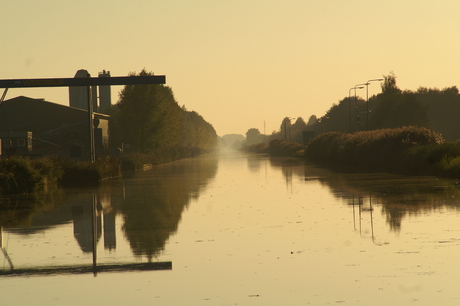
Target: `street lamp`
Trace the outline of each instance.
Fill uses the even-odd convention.
[[[377,81],[381,81],[385,80],[381,78],[379,79],[372,79],[367,81],[364,85],[366,85],[366,98],[367,112],[366,116],[367,116],[366,120],[367,130],[369,130],[369,124],[368,126],[369,118],[369,106],[368,89],[368,84],[369,86],[370,82]]]
[[[350,129],[350,133],[352,133],[352,122],[351,99],[351,90],[355,89],[354,90],[354,97],[356,102],[356,89],[362,89],[365,87],[363,86],[358,86],[361,85],[365,85],[363,84],[358,84],[360,85],[355,85],[355,87],[349,89],[349,119]]]

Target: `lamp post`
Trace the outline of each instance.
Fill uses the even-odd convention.
[[[355,89],[354,90],[354,97],[356,101],[356,89],[361,89],[365,87],[363,86],[358,86],[361,85],[365,85],[363,84],[359,84],[354,87],[349,89],[349,117],[350,133],[352,133],[352,117],[351,112],[352,114],[351,107],[351,90]]]
[[[369,86],[370,82],[377,81],[381,81],[385,80],[381,78],[379,79],[373,79],[369,80],[365,83],[366,87],[366,104],[367,108],[366,121],[367,130],[369,130],[369,123],[368,125],[369,119],[369,106],[368,89],[368,84]]]

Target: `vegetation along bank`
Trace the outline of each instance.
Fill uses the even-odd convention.
[[[460,142],[446,142],[440,134],[425,128],[408,126],[399,128],[357,132],[352,134],[339,132],[330,132],[319,135],[310,142],[305,151],[305,155],[308,161],[346,171],[391,172],[414,175],[434,175],[455,178],[460,178]]]

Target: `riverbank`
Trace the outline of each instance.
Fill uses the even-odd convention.
[[[244,151],[252,153],[264,153],[274,157],[293,157],[304,158],[309,162],[338,171],[347,172],[384,172],[411,175],[432,175],[450,178],[460,178],[460,142],[446,142],[440,134],[425,128],[408,126],[394,129],[384,129],[352,133],[330,132],[322,134],[316,137],[306,146],[278,139],[272,141],[268,144],[262,143],[245,147]]]
[[[119,158],[108,156],[99,158],[93,163],[90,162],[59,158],[55,156],[51,156],[35,159],[31,159],[24,157],[15,156],[5,159],[0,159],[0,195],[27,193],[46,190],[52,187],[57,186],[96,185],[105,180],[120,177],[123,173],[144,170],[154,165],[165,163],[185,158],[197,156],[206,152],[199,148],[192,148],[178,147],[176,148],[169,148],[147,154],[137,153],[125,154]]]
[[[308,161],[340,171],[353,172],[385,172],[412,175],[432,175],[451,178],[460,178],[460,142],[445,142],[440,134],[425,128],[411,127],[402,127],[402,128],[357,132],[352,134],[335,132],[324,133],[313,139],[309,144],[305,152],[305,157]]]

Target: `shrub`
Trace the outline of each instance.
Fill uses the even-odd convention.
[[[96,163],[85,162],[68,160],[62,162],[62,165],[64,173],[60,182],[64,185],[85,184],[83,185],[98,183],[103,179],[97,168]]]
[[[63,169],[59,160],[56,156],[49,156],[47,157],[40,158],[31,161],[32,166],[38,171],[45,181],[45,184],[56,184],[62,177],[64,173]]]
[[[247,147],[245,147],[242,149],[248,152],[257,153],[261,154],[264,153],[268,153],[269,149],[269,145],[266,143],[261,143],[257,144],[254,144]]]
[[[297,143],[290,142],[283,140],[279,139],[275,139],[271,141],[270,141],[268,149],[268,151],[271,156],[278,157],[286,157],[303,156],[304,152],[305,146]]]
[[[411,148],[429,145],[438,145],[444,142],[441,135],[425,128],[411,127],[403,127],[394,129],[385,129],[359,132],[351,134],[332,132],[322,134],[313,139],[307,147],[306,152],[306,157],[312,161],[322,163],[351,167],[355,169],[378,170],[388,170],[392,171],[399,170],[405,167],[405,162],[408,156],[405,152]]]
[[[1,193],[6,194],[25,193],[35,191],[43,188],[45,182],[39,171],[35,169],[29,159],[18,157],[12,157],[8,159],[0,160],[0,189]]]

